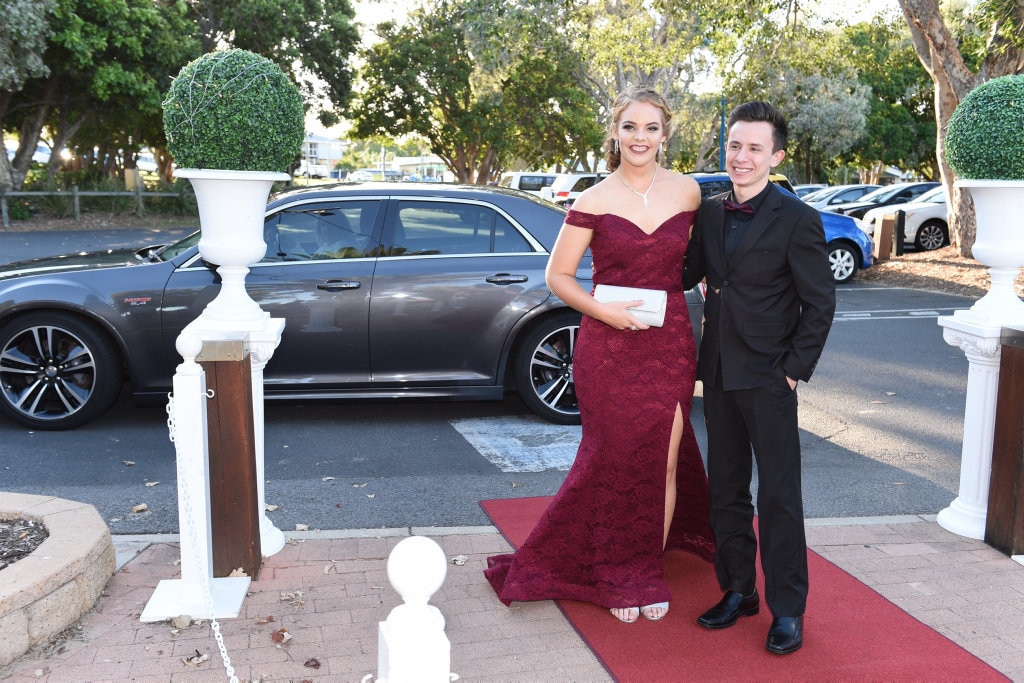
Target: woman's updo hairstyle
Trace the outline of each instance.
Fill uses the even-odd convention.
[[[643,102],[653,105],[661,110],[666,140],[670,138],[672,133],[672,112],[663,96],[656,91],[646,86],[631,86],[617,96],[611,108],[611,117],[603,147],[605,153],[606,165],[609,172],[616,170],[621,163],[621,154],[615,145],[614,134],[624,111],[629,105],[635,102]],[[655,157],[660,164],[661,158],[660,153]]]

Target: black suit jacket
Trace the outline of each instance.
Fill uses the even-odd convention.
[[[712,386],[721,363],[721,390],[736,390],[764,386],[779,379],[781,372],[793,379],[809,381],[829,333],[835,309],[835,281],[829,265],[823,228],[818,211],[772,185],[731,258],[726,257],[724,242],[725,212],[722,203],[727,193],[704,199],[699,210],[684,265],[683,284],[687,290],[706,278],[705,324],[698,359],[697,378]]]

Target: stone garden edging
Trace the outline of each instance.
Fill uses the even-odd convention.
[[[0,571],[0,667],[6,666],[35,646],[45,643],[74,623],[95,604],[115,570],[115,551],[108,527],[93,506],[56,497],[0,492],[0,519],[24,519],[43,524],[50,535],[43,543],[27,556]]]

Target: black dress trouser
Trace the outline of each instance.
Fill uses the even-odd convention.
[[[808,585],[807,556],[802,499],[799,434],[797,419],[797,391],[790,388],[785,376],[771,384],[753,389],[726,391],[704,386],[704,410],[708,436],[708,469],[712,526],[716,541],[715,568],[722,590],[735,590],[747,596],[755,585],[755,562],[758,546],[753,527],[754,508],[750,491],[753,463],[756,459],[758,475],[757,509],[762,569],[765,577],[765,601],[775,617],[801,616],[805,610]]]

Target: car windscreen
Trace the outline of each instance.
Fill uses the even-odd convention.
[[[162,260],[166,261],[171,260],[198,244],[201,235],[201,231],[197,231],[179,241],[165,246],[158,250],[156,253]]]

